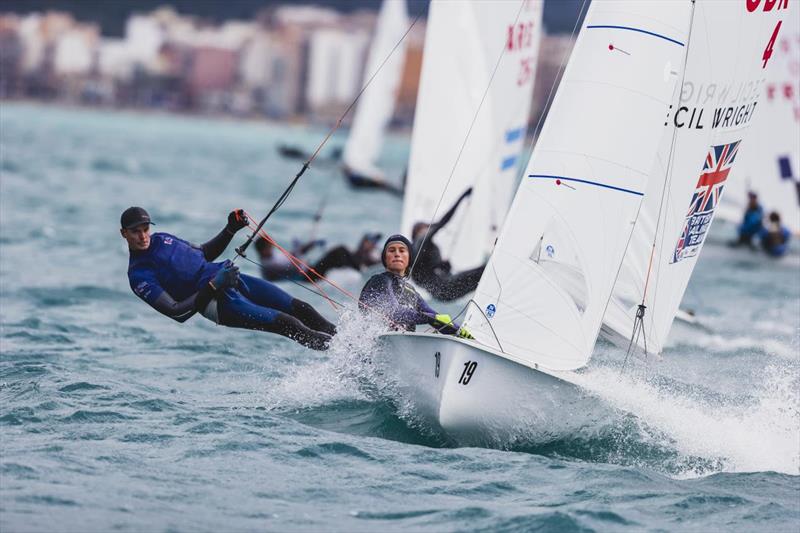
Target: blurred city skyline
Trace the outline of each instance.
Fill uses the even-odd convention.
[[[163,6],[171,7],[180,14],[194,16],[216,23],[239,19],[252,19],[266,9],[287,5],[298,5],[305,4],[334,9],[339,12],[348,13],[361,10],[377,11],[380,7],[380,0],[315,0],[308,2],[280,0],[230,0],[226,2],[210,0],[205,1],[189,0],[49,0],[0,0],[0,12],[22,14],[49,11],[58,11],[72,14],[78,20],[99,24],[103,36],[120,37],[124,35],[127,20],[132,14],[149,12]],[[544,2],[543,24],[549,33],[571,32],[581,7],[587,0],[550,0]],[[411,17],[419,15],[427,16],[429,0],[406,0]]]
[[[363,0],[328,0],[314,4],[260,2],[237,0],[238,11],[224,11],[233,18],[220,20],[178,10],[157,0],[142,0],[135,3],[124,1],[104,3],[131,7],[114,13],[126,15],[121,36],[106,36],[97,20],[102,8],[81,18],[85,7],[96,3],[32,0],[20,14],[0,9],[0,99],[26,99],[114,108],[153,109],[332,124],[350,104],[362,86],[378,12],[356,6],[379,7],[379,2]],[[396,94],[392,125],[403,128],[412,126],[423,56],[426,22],[420,11],[428,2],[410,1],[420,16],[406,38],[404,64]],[[533,122],[542,114],[546,96],[573,44],[571,33],[550,32],[543,22],[531,116]],[[200,2],[195,5],[222,12],[219,2]],[[0,7],[20,6],[19,1],[3,0]],[[352,8],[344,11],[318,5],[322,3]],[[248,6],[253,10],[249,16],[234,18]],[[61,6],[73,8],[63,11],[54,9]],[[37,6],[54,8],[36,11]],[[544,4],[569,5],[551,1]],[[574,13],[569,28],[576,23]]]

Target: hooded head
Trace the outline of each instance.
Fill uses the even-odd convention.
[[[388,270],[390,266],[387,262],[387,251],[390,245],[399,243],[404,245],[408,252],[408,265],[413,264],[413,254],[411,242],[404,236],[400,234],[396,234],[389,237],[385,242],[381,255],[382,263]]]

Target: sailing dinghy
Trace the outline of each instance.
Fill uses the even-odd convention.
[[[756,84],[761,75],[761,53],[777,17],[746,11],[744,2],[689,1],[649,2],[623,0],[591,3],[543,129],[475,295],[467,309],[465,323],[476,339],[468,341],[430,333],[391,333],[380,337],[391,356],[389,370],[423,419],[460,440],[472,440],[516,427],[524,411],[531,415],[527,422],[546,427],[579,415],[582,390],[572,383],[573,372],[588,364],[654,167],[676,158],[675,172],[697,174],[714,142],[731,143],[734,129],[740,141],[741,128],[727,128],[699,142],[681,143],[670,153],[661,153],[665,137],[673,138],[668,118],[675,88],[681,86],[686,58],[695,63],[690,69],[724,70],[718,79]],[[674,203],[684,213],[694,191],[679,186]],[[665,229],[673,249],[680,236],[671,225]],[[719,54],[729,54],[735,61],[714,62]],[[681,149],[680,161],[693,162],[688,170],[676,162]],[[754,91],[745,98],[759,98]]]
[[[344,150],[342,171],[350,184],[357,188],[374,188],[388,190],[397,194],[402,194],[402,188],[388,183],[383,173],[377,166],[377,161],[383,146],[385,132],[393,113],[398,89],[404,65],[406,41],[403,37],[409,27],[406,0],[384,0],[378,16],[376,28],[365,71],[365,83],[380,69],[380,75],[374,78],[359,100]],[[396,45],[398,49],[392,52]]]

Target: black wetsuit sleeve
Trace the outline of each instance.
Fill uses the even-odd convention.
[[[197,312],[203,310],[209,303],[213,297],[214,293],[213,289],[208,284],[200,290],[182,301],[176,301],[165,291],[160,294],[154,301],[149,302],[152,307],[161,313],[179,322],[184,322],[190,318]]]
[[[235,233],[226,226],[226,227],[210,240],[200,246],[207,261],[213,261],[219,257],[225,250],[230,243]]]
[[[452,218],[461,202],[466,198],[466,194],[462,194],[452,207],[445,213],[439,221],[435,223],[431,226],[427,236],[427,240],[433,239],[434,235],[446,225]]]

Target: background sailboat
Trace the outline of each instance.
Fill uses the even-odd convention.
[[[405,58],[406,41],[402,38],[408,29],[409,24],[405,0],[384,0],[381,7],[364,75],[365,82],[380,68],[380,75],[375,77],[369,87],[365,90],[358,103],[343,154],[343,172],[353,186],[360,187],[380,186],[382,183],[399,194],[403,188],[386,183],[384,173],[376,166],[384,140],[385,131],[392,116]],[[399,41],[400,43],[396,50],[392,51]]]
[[[542,1],[529,0],[524,3],[483,0],[467,2],[434,1],[430,5],[424,55],[412,139],[409,168],[405,192],[401,227],[403,234],[410,235],[415,222],[428,222],[444,213],[467,188],[474,187],[469,201],[461,205],[454,219],[434,239],[456,271],[482,265],[488,256],[511,201],[529,118],[541,32]],[[473,119],[472,132],[462,152],[463,133],[469,130]],[[497,59],[502,51],[504,56],[498,65]],[[453,162],[458,159],[458,164],[453,172]]]

